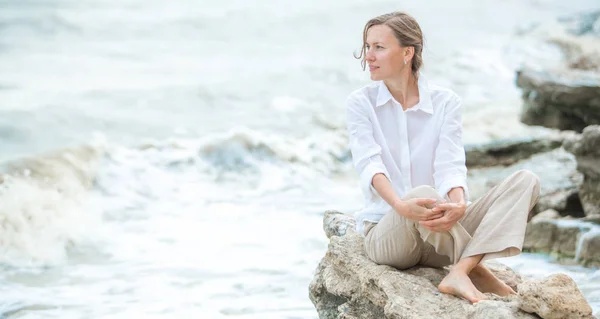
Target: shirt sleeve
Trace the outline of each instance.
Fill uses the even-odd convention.
[[[454,96],[447,104],[444,111],[444,118],[440,133],[439,142],[435,150],[434,169],[434,179],[436,187],[440,195],[444,198],[448,198],[447,194],[452,188],[461,187],[464,189],[466,203],[469,198],[469,192],[467,186],[467,174],[465,150],[462,141],[462,119],[461,100],[458,96]]]
[[[349,138],[349,146],[351,151],[354,167],[359,175],[361,188],[366,197],[371,199],[379,195],[372,185],[372,180],[375,175],[379,173],[383,174],[390,180],[388,172],[381,158],[382,148],[374,139],[372,122],[369,118],[367,111],[368,99],[350,95],[346,101],[347,126]]]

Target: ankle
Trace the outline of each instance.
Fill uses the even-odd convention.
[[[469,274],[468,268],[462,267],[453,267],[450,269],[449,276],[450,274],[455,275],[464,275],[468,276]]]
[[[469,275],[478,276],[484,275],[486,273],[486,269],[481,265],[479,264],[470,270]]]

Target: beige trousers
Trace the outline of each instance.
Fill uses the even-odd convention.
[[[521,170],[508,177],[489,191],[482,197],[467,207],[466,212],[462,219],[448,232],[433,232],[422,226],[418,222],[407,219],[399,215],[393,210],[388,213],[377,223],[365,222],[365,247],[367,255],[377,264],[389,265],[399,269],[406,269],[419,264],[434,267],[440,267],[457,263],[462,258],[484,254],[482,261],[494,258],[514,256],[520,253],[523,244],[528,215],[539,199],[540,186],[538,177],[529,171]],[[405,200],[413,198],[431,198],[442,199],[431,186],[419,186],[407,193],[403,198]]]

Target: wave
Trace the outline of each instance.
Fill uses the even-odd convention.
[[[300,166],[323,173],[335,173],[346,168],[347,164],[351,161],[348,145],[346,131],[341,129],[322,131],[303,138],[297,137],[287,137],[253,130],[245,128],[237,128],[225,133],[206,136],[195,140],[170,140],[145,144],[138,149],[145,150],[152,149],[160,152],[163,164],[170,166],[185,164],[208,164],[206,168],[222,172],[239,172],[256,171],[261,165],[270,164]]]
[[[68,250],[89,240],[101,221],[100,214],[89,207],[87,200],[87,191],[92,185],[103,150],[92,146],[82,146],[74,148],[61,150],[49,154],[12,161],[1,165],[0,183],[0,263],[11,266],[37,266],[58,264],[66,261]]]
[[[172,139],[144,144],[134,148],[118,145],[84,146],[59,150],[52,153],[15,160],[0,165],[0,263],[16,267],[60,264],[66,262],[72,250],[105,240],[101,229],[109,223],[136,217],[120,207],[142,204],[168,195],[191,177],[206,186],[222,182],[225,189],[228,181],[235,181],[238,187],[256,186],[258,191],[272,191],[292,185],[303,185],[306,177],[319,178],[351,169],[350,155],[347,149],[347,137],[344,130],[332,130],[316,133],[305,138],[275,135],[243,128],[239,128],[225,133],[210,135],[198,139]]]

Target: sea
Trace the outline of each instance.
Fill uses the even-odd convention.
[[[327,250],[328,241],[321,226],[325,210],[336,210],[350,214],[362,207],[363,200],[348,150],[344,102],[349,93],[371,82],[353,55],[361,48],[363,24],[376,15],[398,10],[411,14],[419,21],[425,36],[423,76],[430,82],[452,89],[463,98],[464,144],[474,145],[505,139],[540,137],[553,134],[552,130],[520,124],[521,92],[515,85],[515,71],[522,67],[549,68],[560,65],[564,53],[536,31],[562,17],[600,9],[596,0],[459,0],[455,1],[319,0],[192,1],[124,0],[0,0],[0,164],[3,172],[0,195],[0,318],[189,318],[290,319],[319,318],[307,294],[316,266]],[[600,272],[594,268],[560,265],[544,254],[525,254],[502,261],[530,279],[562,271],[572,276],[597,314],[600,310]],[[540,172],[542,183],[553,171]]]

